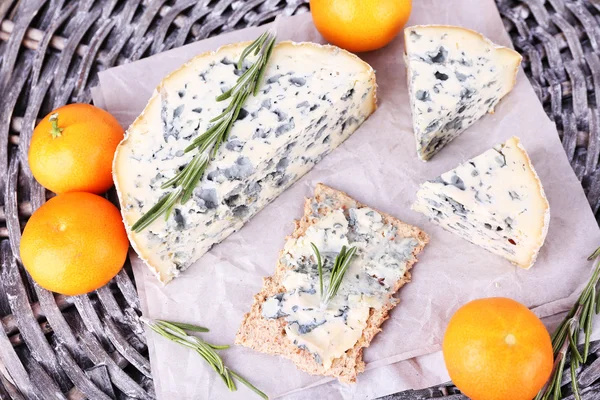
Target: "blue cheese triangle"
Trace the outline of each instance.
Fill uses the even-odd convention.
[[[445,173],[434,180],[421,184],[413,209],[426,215],[435,223],[447,230],[493,253],[501,256],[522,268],[528,269],[533,265],[546,237],[550,215],[549,205],[541,183],[525,150],[516,136],[503,143]]]
[[[417,153],[421,160],[427,161],[446,145],[488,112],[492,113],[496,105],[513,88],[522,57],[514,50],[496,45],[478,33],[464,28],[437,25],[407,27],[404,32],[409,95]]]
[[[140,233],[131,231],[131,226],[166,194],[166,190],[160,187],[193,158],[194,151],[186,153],[185,148],[208,127],[211,119],[221,113],[227,102],[218,103],[214,99],[234,85],[241,74],[234,66],[248,43],[234,44],[196,57],[162,81],[143,112],[129,128],[115,155],[113,174],[126,227],[133,247],[162,282],[168,282],[227,236],[241,228],[246,222],[352,134],[376,108],[376,83],[373,69],[357,57],[336,47],[307,43],[282,42],[275,47],[258,94],[247,99],[225,143],[220,148],[188,202],[176,205],[167,219],[161,217]]]

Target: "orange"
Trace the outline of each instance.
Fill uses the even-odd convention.
[[[129,245],[126,233],[119,210],[110,202],[102,197],[90,193],[74,192],[59,195],[51,199],[34,213],[25,227],[20,244],[20,254],[23,265],[35,281],[45,289],[67,295],[77,295],[92,291],[108,283],[121,269],[125,261]]]
[[[443,353],[447,369],[455,385],[467,396],[474,400],[532,400],[548,379],[553,367],[553,353],[550,336],[541,321],[525,306],[513,300],[505,298],[487,298],[472,301],[460,308],[450,320],[443,340]]]
[[[106,192],[113,184],[112,177],[112,163],[115,150],[124,135],[124,131],[115,118],[106,111],[88,104],[70,104],[55,110],[42,119],[33,132],[29,152],[29,165],[34,176],[41,185],[56,193],[81,191],[99,194]]]
[[[362,52],[378,49],[388,44],[401,30],[409,18],[412,6],[412,0],[310,0],[310,8],[315,26],[324,38],[332,44],[353,52]]]

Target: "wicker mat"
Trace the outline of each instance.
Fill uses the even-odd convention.
[[[276,15],[308,12],[308,0],[0,0],[0,174],[0,249],[1,267],[0,300],[0,399],[68,399],[154,398],[153,386],[143,330],[138,320],[139,304],[130,268],[126,266],[110,284],[91,294],[75,297],[55,295],[37,286],[23,270],[17,258],[21,232],[30,214],[44,203],[48,194],[34,180],[27,166],[26,155],[30,138],[37,118],[66,103],[91,101],[89,88],[96,85],[99,71],[224,32],[271,21]],[[548,114],[556,124],[566,153],[585,190],[596,216],[600,218],[600,115],[597,105],[600,94],[600,0],[497,0],[500,11],[517,50],[524,56],[523,66]],[[600,399],[600,343],[593,343],[590,360],[577,372],[583,399]],[[451,385],[426,390],[401,393],[388,398],[412,400],[436,397],[463,398]],[[564,394],[570,399],[569,376],[564,376]]]

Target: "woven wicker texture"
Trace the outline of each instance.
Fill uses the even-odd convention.
[[[36,285],[19,264],[18,253],[21,231],[31,213],[43,204],[48,195],[33,179],[27,163],[27,149],[36,120],[58,106],[72,102],[90,102],[90,88],[96,85],[98,71],[227,31],[268,22],[279,14],[289,15],[309,11],[306,0],[0,0],[0,193],[0,256],[1,260],[0,305],[0,399],[68,399],[154,398],[154,393],[144,333],[138,319],[140,309],[133,279],[128,266],[107,286],[89,295],[70,297],[52,294]],[[600,117],[596,101],[600,96],[600,0],[496,0],[517,49],[525,56],[524,67],[549,116],[556,122],[566,151],[597,215],[600,207]],[[600,343],[592,346],[592,357],[578,374],[584,399],[600,399]],[[462,398],[452,386],[395,395],[397,399],[422,399],[434,397]]]

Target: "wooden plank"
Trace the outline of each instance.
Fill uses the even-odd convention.
[[[591,363],[591,364],[583,366],[580,374],[578,375],[577,380],[581,387],[587,387],[592,385],[592,384],[600,379],[600,358],[598,358]]]
[[[17,198],[19,171],[19,152],[15,151],[11,156],[9,168],[6,180],[4,196],[6,219],[6,225],[11,248],[13,253],[13,257],[20,261],[19,250],[21,235],[21,231],[20,220],[18,210],[18,202]],[[23,281],[28,296],[33,294],[30,289],[33,283],[28,274],[24,276],[27,281]]]
[[[580,388],[581,400],[600,400],[600,381],[594,385],[586,388]],[[575,397],[572,393],[571,395],[565,397],[561,400],[575,400]],[[564,386],[563,389],[564,391]]]
[[[28,27],[44,3],[44,0],[26,0],[19,2],[21,3],[17,10],[17,14],[14,18],[14,27],[3,55],[3,60],[0,71],[0,93],[10,82],[14,71],[19,69],[16,66],[22,42]],[[21,74],[14,74],[18,76]]]
[[[2,89],[0,83],[0,93],[3,93],[0,97],[0,121],[9,121],[11,116],[11,111],[13,110],[22,91],[32,66],[31,58],[25,58],[17,64],[21,72],[8,85],[8,90]],[[5,186],[7,178],[8,165],[9,159],[8,154],[9,124],[4,124],[0,123],[0,193],[5,193]],[[18,235],[20,238],[20,230]],[[9,231],[9,237],[11,237]]]
[[[90,368],[85,371],[86,374],[96,385],[107,393],[111,393],[111,397],[116,397],[113,388],[109,373],[107,367],[104,365],[97,365]]]
[[[445,395],[442,393],[437,393],[434,395],[433,389],[421,389],[423,390],[415,391],[411,390],[399,393],[394,394],[379,398],[378,400],[423,400],[430,399],[434,397],[440,398],[444,400],[469,400],[469,398],[461,394],[453,394]]]
[[[86,294],[73,297],[75,305],[87,329],[98,337],[102,344],[110,348],[110,345],[105,333],[103,325],[88,295]]]
[[[3,390],[0,390],[0,399],[26,400],[20,392],[14,385],[13,383],[8,380],[5,376],[5,372],[0,370],[0,386]]]
[[[123,357],[126,359],[144,375],[150,378],[152,377],[149,361],[144,357],[132,346],[128,342],[122,335],[117,327],[111,319],[112,318],[105,318],[106,332],[111,342]]]
[[[95,336],[85,329],[77,330],[82,343],[88,350],[88,353],[94,364],[103,364],[107,366],[111,379],[116,387],[117,387],[128,396],[137,399],[148,399],[152,397],[136,382],[119,367],[115,362],[106,352]]]
[[[66,398],[54,379],[50,377],[46,371],[36,361],[34,357],[26,355],[24,358],[24,363],[29,372],[33,385],[36,389],[39,396],[44,399],[61,400],[66,400]]]
[[[35,317],[28,301],[28,297],[20,275],[18,267],[8,243],[4,240],[1,244],[2,262],[3,267],[2,274],[2,283],[8,296],[9,303],[13,313],[16,317],[19,330],[32,355],[46,370],[57,382],[62,389],[70,388],[70,383],[68,379],[62,371],[57,361],[53,351],[41,330]]]
[[[8,337],[3,329],[0,329],[0,361],[6,372],[10,377],[10,381],[14,382],[19,391],[28,399],[39,399],[35,394],[34,389],[29,378],[28,374],[16,353]],[[4,253],[9,251],[10,247],[4,240],[0,245],[2,272],[3,276],[8,264],[13,260]]]
[[[10,388],[16,392],[14,385],[10,384],[5,378],[1,370],[0,371],[0,399],[8,399],[12,398],[5,386],[6,386],[5,382],[9,384],[13,388]],[[19,393],[18,396],[22,397]]]
[[[96,387],[93,381],[89,379],[72,357],[68,350],[65,346],[59,344],[56,347],[56,351],[60,365],[77,388],[90,399],[99,400],[109,400],[114,399],[114,392],[111,397]]]
[[[100,19],[96,26],[97,28],[92,39],[90,41],[88,45],[88,50],[81,60],[77,74],[77,82],[74,95],[76,98],[76,102],[80,102],[87,103],[91,102],[91,93],[85,86],[89,84],[90,72],[95,63],[97,54],[101,46],[110,32],[117,23],[117,19]],[[93,79],[99,79],[94,74]]]
[[[141,307],[135,286],[129,277],[125,269],[129,263],[129,260],[128,260],[125,267],[119,272],[115,278],[115,280],[125,299],[129,304],[132,307],[136,310],[141,311]]]
[[[117,302],[111,290],[111,284],[102,287],[95,291],[108,316],[122,324],[128,326],[143,344],[145,341],[145,333],[138,318],[130,318],[131,312],[135,313],[130,307],[126,306],[122,308]],[[131,310],[128,314],[128,309]]]
[[[19,160],[18,151],[12,154],[10,161],[6,181],[4,197],[4,204],[6,216],[6,225],[13,255],[19,255],[19,248],[21,236],[21,230],[18,212],[17,187],[19,172]]]
[[[68,103],[69,98],[75,85],[75,78],[67,76],[70,71],[69,66],[72,62],[76,51],[84,36],[90,28],[99,18],[101,14],[101,10],[96,8],[88,12],[78,12],[71,20],[70,26],[73,30],[67,38],[66,44],[61,53],[61,58],[54,77],[54,87],[57,92],[55,103],[64,104]]]
[[[12,334],[9,338],[14,348],[21,345],[26,343],[25,342],[21,333]],[[39,323],[39,328],[37,328],[41,331],[44,336],[49,334],[52,333],[52,329],[50,325],[47,321],[42,321],[44,322]]]
[[[34,128],[37,123],[37,118],[44,99],[47,96],[58,60],[57,57],[49,57],[45,64],[36,64],[38,60],[34,60],[34,75],[39,68],[44,67],[41,80],[31,88],[30,94],[24,116],[21,122],[21,128],[19,134],[19,145],[18,152],[20,159],[23,173],[27,178],[28,182],[33,183],[42,188],[33,177],[29,166],[28,155],[31,138]],[[38,190],[39,194],[35,196],[30,195],[30,200],[33,200],[30,205],[29,215],[38,208],[42,204],[38,200],[45,201],[45,189]]]
[[[44,57],[53,53],[47,51],[48,46],[52,43],[56,47],[60,42],[64,43],[65,39],[55,35],[56,30],[61,26],[62,26],[67,19],[72,18],[72,15],[77,8],[77,2],[72,2],[63,8],[56,8],[55,13],[55,17],[45,31],[38,31],[36,36],[42,36],[42,39],[38,43],[36,40],[36,54],[34,60],[34,68],[32,78],[32,83],[37,85],[40,75],[41,70],[44,65]],[[30,103],[39,103],[38,108],[41,104],[41,102],[34,101]],[[52,81],[52,79],[47,79],[48,83]],[[30,28],[27,33],[32,33]],[[52,66],[52,71],[56,67]]]
[[[18,328],[16,319],[13,314],[9,314],[1,319],[1,322],[7,335],[12,335],[18,333]],[[41,312],[40,307],[38,303],[31,303],[31,307],[35,317],[40,323],[43,318],[40,314]]]
[[[80,348],[80,347],[70,327],[64,318],[61,308],[57,303],[53,294],[46,290],[35,284],[35,290],[37,294],[41,310],[52,327],[58,341],[66,345],[72,352]]]

